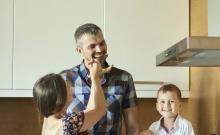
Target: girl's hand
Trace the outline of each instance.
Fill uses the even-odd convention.
[[[102,68],[100,62],[94,59],[92,59],[92,61],[91,59],[88,65],[88,66],[90,73],[91,78],[98,78],[102,75],[111,71],[112,67],[113,66],[110,66],[106,68]]]

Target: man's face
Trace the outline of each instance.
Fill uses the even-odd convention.
[[[175,118],[177,115],[180,109],[180,104],[181,104],[178,98],[176,93],[174,92],[169,92],[169,91],[165,93],[161,92],[158,95],[157,103],[156,104],[158,112],[165,118]]]
[[[83,56],[86,66],[91,59],[95,59],[101,63],[103,66],[107,56],[107,46],[104,39],[103,35],[101,31],[99,31],[96,35],[84,34],[77,42],[78,45],[77,50]]]

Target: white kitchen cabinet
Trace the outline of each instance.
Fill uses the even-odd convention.
[[[13,0],[1,0],[0,3],[0,94],[3,92],[7,91],[7,90],[12,88],[12,58],[13,40]]]
[[[130,72],[133,76],[134,81],[148,81],[151,83],[136,85],[137,93],[138,97],[155,97],[157,90],[161,85],[157,82],[173,83],[180,87],[181,90],[184,97],[189,97],[189,68],[185,67],[156,67],[156,55],[187,36],[189,32],[189,4],[188,0],[140,0],[110,0],[106,0],[105,9],[105,36],[109,51],[109,62],[114,65]]]
[[[220,35],[220,28],[219,23],[220,25],[220,19],[218,15],[218,14],[220,10],[219,6],[220,2],[219,0],[212,0],[208,1],[208,36],[214,36],[219,37]]]
[[[103,28],[104,21],[103,23],[103,10],[104,6],[103,1],[97,0],[90,1],[84,0],[68,0],[64,1],[58,0],[15,0],[15,31],[14,35],[15,39],[14,50],[14,88],[17,90],[25,90],[29,92],[22,96],[32,96],[32,88],[36,80],[47,73],[54,72],[59,72],[62,70],[73,67],[77,64],[81,63],[81,59],[80,55],[76,54],[75,48],[76,48],[74,37],[74,32],[77,27],[82,24],[90,22],[95,23]]]
[[[32,88],[36,80],[47,73],[54,72],[59,72],[64,69],[70,68],[80,63],[82,59],[80,55],[75,50],[74,31],[78,26],[89,22],[94,23],[102,28],[108,45],[109,56],[107,60],[110,64],[128,71],[132,74],[135,81],[171,82],[178,85],[182,90],[184,97],[188,97],[189,88],[189,69],[182,67],[156,67],[156,55],[184,37],[188,35],[189,23],[189,3],[185,0],[156,0],[139,0],[135,1],[129,0],[95,0],[91,1],[81,0],[68,0],[64,1],[58,0],[13,0],[4,0],[0,2],[1,11],[0,16],[2,21],[0,27],[4,31],[0,31],[1,36],[0,47],[1,65],[5,65],[0,67],[1,72],[0,81],[0,97],[32,97]],[[136,85],[138,97],[155,97],[156,91],[160,85],[150,84]]]

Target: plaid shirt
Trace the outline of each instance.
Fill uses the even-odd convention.
[[[100,120],[97,123],[93,128],[93,134],[96,135],[121,135],[122,121],[122,111],[127,108],[134,106],[136,106],[137,102],[136,98],[137,99],[134,85],[132,77],[129,73],[120,69],[113,67],[111,71],[110,72],[105,74],[101,80],[101,82],[104,92],[106,99],[107,106],[108,106],[106,115]],[[68,70],[61,72],[62,77],[63,76],[67,83],[71,84],[74,90],[73,95],[73,100],[71,104],[69,106],[66,113],[70,113],[74,111],[76,112],[85,110],[88,103],[89,98],[90,94],[90,88],[91,84],[90,82],[89,73],[85,66],[83,62],[81,64]],[[108,66],[107,62],[106,65]]]

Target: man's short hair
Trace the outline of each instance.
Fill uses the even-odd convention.
[[[84,34],[96,35],[99,31],[103,32],[102,31],[97,25],[90,23],[86,23],[88,24],[84,24],[78,27],[76,30],[74,35],[76,43]]]

